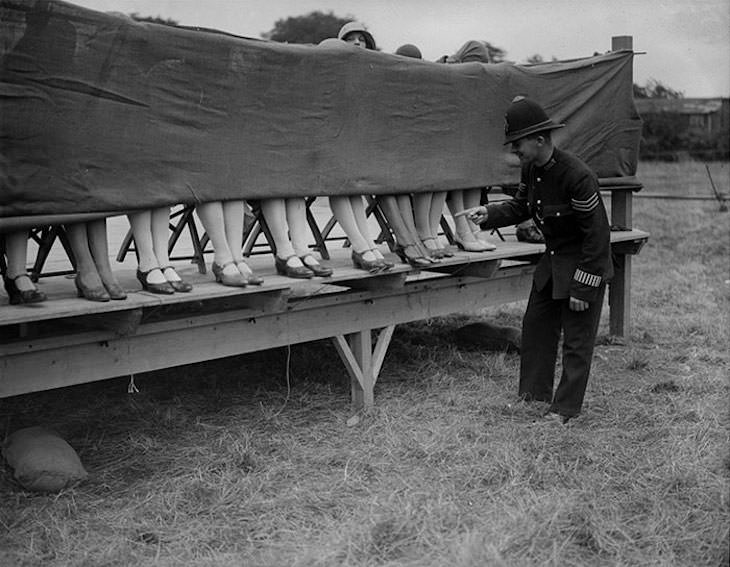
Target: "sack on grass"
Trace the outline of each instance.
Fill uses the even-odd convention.
[[[3,456],[14,471],[14,478],[27,490],[45,492],[57,492],[86,479],[88,475],[74,449],[54,431],[40,426],[35,426],[16,431],[7,438],[3,445]]]
[[[516,327],[495,325],[487,322],[478,322],[463,326],[456,331],[457,340],[461,345],[476,346],[489,350],[509,352],[519,352],[521,347],[521,330]]]

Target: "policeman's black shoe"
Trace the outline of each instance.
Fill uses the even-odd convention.
[[[548,424],[567,425],[572,416],[564,416],[553,411],[549,411],[544,414],[540,421],[541,423]]]

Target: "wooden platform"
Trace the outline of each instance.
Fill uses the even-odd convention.
[[[63,276],[43,278],[39,284],[50,300],[36,305],[0,306],[0,397],[4,397],[143,372],[320,339],[332,339],[351,377],[353,402],[357,405],[372,405],[373,391],[395,325],[525,299],[530,289],[534,261],[543,250],[543,245],[494,240],[498,250],[484,253],[459,253],[419,272],[388,255],[397,265],[390,271],[374,275],[352,268],[348,249],[333,249],[328,264],[336,270],[332,277],[297,280],[275,275],[271,256],[250,257],[249,263],[265,280],[264,284],[243,289],[225,287],[214,282],[210,274],[201,275],[195,266],[180,265],[178,271],[195,286],[191,293],[163,296],[142,292],[131,268],[118,271],[119,281],[129,294],[127,300],[98,303],[76,298],[73,280]],[[621,255],[637,253],[649,235],[637,229],[611,233],[615,249]]]

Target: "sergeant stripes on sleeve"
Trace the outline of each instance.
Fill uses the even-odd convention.
[[[599,202],[599,198],[598,193],[593,193],[592,196],[585,200],[571,199],[571,207],[575,210],[579,212],[590,212],[597,207]]]
[[[585,272],[579,268],[577,268],[574,274],[574,279],[580,283],[593,287],[597,287],[601,285],[602,278],[599,276]]]

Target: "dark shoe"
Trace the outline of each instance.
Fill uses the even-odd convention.
[[[194,288],[191,284],[181,279],[177,280],[167,280],[168,282],[176,292],[182,292],[184,293],[189,292]],[[161,269],[166,278],[165,271],[171,269],[177,274],[172,266],[167,266]]]
[[[246,275],[242,274],[248,285],[263,285],[264,279],[253,272],[246,262],[237,262],[236,265],[241,273],[240,265],[242,264],[245,265],[249,273]]]
[[[104,285],[108,294],[112,300],[124,300],[127,298],[127,294],[120,285],[116,283],[108,284],[105,283]]]
[[[544,424],[549,424],[566,425],[571,418],[571,417],[562,415],[552,411],[548,411],[547,413],[543,415],[540,421]]]
[[[367,271],[370,273],[377,273],[388,269],[383,261],[378,259],[370,261],[363,258],[363,254],[369,250],[362,253],[352,250],[351,257],[354,267],[360,269]]]
[[[21,277],[30,277],[24,274],[11,278],[3,275],[4,286],[9,298],[9,305],[38,303],[46,300],[47,298],[45,294],[37,289],[29,290],[20,290],[16,284],[16,280]]]
[[[82,298],[82,297],[90,301],[101,302],[108,302],[111,298],[108,292],[103,286],[92,288],[88,287],[81,282],[80,278],[80,274],[77,274],[74,280],[77,291],[77,297]]]
[[[150,272],[156,270],[160,270],[160,268],[154,268],[146,272],[142,272],[138,269],[136,273],[136,277],[140,282],[144,291],[146,291],[157,294],[162,294],[167,295],[174,294],[175,290],[166,280],[164,283],[148,283],[147,278]]]
[[[430,266],[433,263],[429,259],[423,256],[419,253],[414,245],[410,245],[402,246],[398,245],[395,250],[395,252],[401,260],[402,262],[410,264],[411,266],[421,268]]]
[[[300,259],[306,268],[307,268],[313,272],[315,276],[322,277],[327,277],[332,276],[333,272],[332,268],[319,264],[312,254],[307,254],[303,256],[300,256]],[[307,263],[304,259],[311,258],[314,263]]]
[[[380,256],[376,254],[376,261],[377,261],[382,265],[384,270],[386,271],[392,269],[395,265],[394,263],[389,261],[383,257],[380,257]]]
[[[211,267],[215,278],[215,281],[225,286],[234,287],[246,287],[247,283],[245,278],[237,270],[237,274],[229,275],[223,273],[223,270],[229,265],[234,265],[234,262],[229,262],[221,266],[214,262],[213,262]]]
[[[277,274],[292,278],[305,279],[310,279],[315,275],[313,270],[305,266],[299,266],[293,267],[288,265],[288,260],[293,257],[298,257],[295,255],[290,256],[285,259],[281,259],[275,255],[275,266]]]

